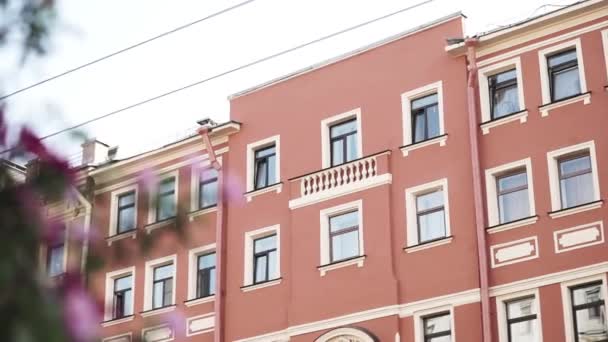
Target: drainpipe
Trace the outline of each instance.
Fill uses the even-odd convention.
[[[223,181],[222,166],[217,160],[215,153],[209,137],[210,127],[201,127],[198,131],[202,138],[206,149],[208,153],[211,166],[218,171],[218,184],[216,224],[216,274],[214,314],[215,323],[214,336],[214,342],[224,342],[223,322],[224,312],[224,274],[225,240],[224,217],[223,213],[224,201]]]
[[[477,243],[480,284],[480,293],[482,317],[482,336],[484,342],[492,342],[490,316],[489,281],[487,259],[487,250],[482,193],[482,188],[478,136],[478,124],[477,120],[478,116],[477,105],[477,76],[478,68],[476,62],[476,47],[478,40],[475,38],[469,38],[465,40],[465,45],[467,49],[468,71],[467,94],[470,148],[472,167],[475,216]]]

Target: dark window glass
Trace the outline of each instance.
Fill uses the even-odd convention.
[[[451,335],[451,319],[449,311],[448,312],[438,314],[425,317],[422,318],[423,321],[424,339],[425,342],[449,342],[452,340]]]
[[[439,189],[429,193],[418,195],[416,198],[417,220],[419,243],[426,242],[441,238],[446,236],[445,217],[443,190]]]
[[[431,139],[440,135],[439,113],[438,108],[438,94],[433,94],[420,98],[416,99],[411,102],[411,109],[412,127],[413,143],[420,142],[426,140]]]
[[[507,320],[509,342],[533,342],[537,341],[537,333],[538,329],[537,322],[537,310],[534,297],[527,297],[525,298],[517,299],[512,301],[506,302]]]
[[[132,191],[118,196],[117,221],[117,232],[118,234],[129,231],[135,229],[135,217],[136,213],[135,202],[135,193],[136,192]]]
[[[276,177],[276,149],[274,145],[255,151],[254,176],[254,189],[260,189],[274,184],[277,182]]]
[[[175,177],[171,177],[160,182],[158,190],[157,207],[156,216],[157,221],[161,221],[170,218],[175,217],[176,213],[175,188]]]
[[[510,70],[493,75],[488,78],[490,96],[491,118],[496,119],[509,114],[519,111],[518,87],[517,80],[517,74],[515,69]]]
[[[606,323],[604,301],[602,291],[602,283],[598,282],[570,288],[574,325],[575,340],[580,342],[595,341],[608,341],[608,327]]]
[[[589,154],[579,154],[562,158],[558,160],[559,166],[560,190],[562,208],[567,208],[591,202],[594,200],[593,174],[592,173],[591,162]]]
[[[580,94],[581,90],[579,77],[579,73],[576,48],[551,55],[547,57],[548,71],[550,84],[551,100],[555,101]]]
[[[350,120],[336,124],[330,127],[330,142],[331,166],[339,165],[353,160],[358,158],[357,135],[357,119],[352,119]]]
[[[152,308],[155,309],[165,307],[173,304],[173,288],[174,266],[173,264],[168,264],[154,268],[153,285],[153,296],[152,300],[153,306]]]
[[[63,239],[63,233],[56,243],[48,247],[47,256],[47,274],[52,277],[60,275],[64,273],[64,259],[65,247]]]
[[[276,235],[265,236],[254,240],[254,284],[276,279],[278,277],[277,262],[277,246]]]
[[[353,211],[347,213],[329,217],[330,250],[331,262],[334,262],[358,256],[360,255],[359,244],[359,218],[358,211]]]
[[[216,270],[216,253],[211,253],[207,254],[198,256],[197,261],[197,273],[196,296],[198,298],[209,296],[215,294]]]
[[[526,169],[522,169],[497,177],[497,195],[500,223],[506,223],[530,216],[527,177]]]
[[[132,276],[128,275],[114,280],[113,311],[113,318],[116,319],[131,315],[133,314],[132,289]]]
[[[200,176],[199,191],[199,209],[208,208],[217,205],[218,179],[218,174],[216,169],[211,168],[203,171]]]

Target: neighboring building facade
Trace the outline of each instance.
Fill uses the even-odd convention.
[[[608,1],[588,0],[542,16],[447,46],[446,39],[463,37],[463,16],[455,14],[357,51],[232,96],[230,123],[203,128],[200,135],[127,160],[101,164],[86,171],[93,191],[91,224],[103,238],[92,247],[107,263],[88,279],[92,289],[104,302],[103,341],[124,342],[140,336],[152,341],[358,341],[608,341],[606,304],[608,261],[603,220],[606,216],[608,129]],[[144,258],[135,252],[150,240],[153,246]]]

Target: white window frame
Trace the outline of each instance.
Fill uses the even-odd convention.
[[[275,280],[281,280],[281,249],[280,228],[280,224],[270,226],[261,228],[251,231],[246,232],[244,238],[244,262],[243,287],[251,287],[243,291],[247,291],[254,287],[258,289],[257,285],[260,287],[264,287],[272,285],[275,285]],[[277,278],[263,283],[257,284],[253,284],[254,279],[253,268],[254,240],[276,234],[277,266]]]
[[[438,98],[439,130],[439,137],[433,138],[415,145],[427,146],[426,145],[434,143],[438,143],[442,146],[444,146],[446,141],[445,132],[444,102],[443,89],[443,81],[438,81],[401,94],[402,110],[403,146],[405,147],[413,144],[413,139],[411,113],[411,102],[419,98],[436,93]],[[407,151],[403,151],[403,155],[407,155]]]
[[[595,144],[593,140],[586,142],[569,146],[548,152],[547,157],[549,176],[552,212],[554,212],[562,210],[558,159],[569,154],[581,151],[588,150],[591,161],[591,167],[592,169],[594,194],[593,201],[599,201],[601,192],[600,192]],[[597,206],[592,206],[592,208],[588,208],[584,207],[575,207],[564,210],[560,213],[556,213],[551,217],[559,217],[568,214],[595,208]]]
[[[324,209],[320,211],[320,254],[321,276],[325,275],[326,271],[336,267],[330,267],[329,269],[322,267],[327,265],[332,266],[338,265],[341,266],[347,266],[355,263],[360,267],[364,266],[362,257],[365,256],[364,243],[363,204],[362,200],[360,199],[336,206]],[[331,264],[330,247],[331,242],[329,237],[330,227],[329,221],[332,216],[334,216],[350,212],[356,210],[358,213],[359,231],[358,229],[359,239],[359,257],[335,262]]]
[[[108,237],[112,237],[116,235],[118,230],[117,223],[118,225],[118,198],[122,195],[129,192],[134,191],[134,202],[135,214],[134,221],[135,231],[137,230],[138,208],[138,184],[132,184],[134,185],[127,186],[111,192],[110,209],[110,216],[108,232]]]
[[[246,185],[247,193],[246,195],[247,201],[251,201],[252,197],[259,194],[274,190],[278,193],[280,193],[282,188],[280,171],[281,167],[280,158],[281,153],[280,150],[280,135],[276,135],[251,143],[247,144],[246,151],[247,164],[246,167]],[[275,152],[276,160],[275,165],[276,183],[261,189],[254,189],[255,164],[255,152],[260,149],[275,144]]]
[[[520,56],[512,59],[506,60],[480,69],[478,73],[480,98],[480,106],[482,118],[482,124],[481,126],[483,134],[488,134],[491,128],[501,125],[505,123],[519,120],[522,124],[527,121],[528,112],[526,110],[524,94],[524,88],[521,63]],[[517,86],[518,90],[519,114],[509,116],[492,120],[490,111],[491,105],[490,106],[489,82],[488,80],[490,77],[513,68],[516,70]]]
[[[588,92],[585,75],[585,70],[583,56],[581,42],[580,38],[576,38],[576,39],[561,43],[538,51],[541,85],[542,101],[543,105],[551,104],[552,102],[550,92],[550,81],[548,71],[547,57],[552,54],[575,47],[576,48],[581,94],[587,93]],[[543,116],[547,116],[544,113]]]
[[[331,161],[330,128],[334,125],[355,118],[357,123],[357,159],[363,156],[362,138],[363,134],[362,129],[361,112],[361,108],[357,108],[352,110],[326,118],[321,121],[321,144],[322,168],[327,168],[331,166]]]
[[[190,198],[191,198],[190,204],[190,208],[191,214],[202,209],[199,209],[199,185],[202,171],[213,168],[209,160],[205,160],[205,161],[192,165],[191,170]],[[222,164],[222,156],[218,156],[217,159],[218,163]],[[218,178],[220,173],[222,171],[218,171]],[[211,207],[207,209],[212,209]]]
[[[565,333],[565,342],[575,342],[573,336],[573,325],[574,323],[572,313],[572,305],[570,291],[570,287],[598,281],[602,281],[602,292],[605,302],[608,297],[607,282],[607,278],[605,273],[561,283],[562,304],[564,321]],[[604,303],[605,316],[608,317],[608,305]]]
[[[150,194],[148,204],[148,224],[152,224],[163,221],[156,221],[157,207],[157,203],[155,202],[155,198],[158,194],[158,188],[160,183],[167,179],[175,177],[175,189],[174,202],[176,209],[176,216],[178,208],[179,188],[179,169],[176,170],[162,174],[163,175],[158,176],[149,192]]]
[[[501,175],[515,169],[525,169],[527,178],[529,207],[529,218],[536,216],[536,210],[535,206],[532,167],[531,158],[529,157],[524,159],[512,162],[491,168],[485,171],[487,203],[488,221],[489,226],[491,227],[499,225],[506,227],[502,227],[501,231],[508,227],[509,229],[526,225],[536,222],[537,218],[533,220],[520,220],[513,222],[509,222],[504,224],[500,224],[499,215],[499,211],[497,193],[497,178]]]
[[[537,332],[536,336],[537,338],[536,342],[543,342],[542,331],[542,325],[540,297],[538,288],[511,293],[496,297],[496,306],[498,333],[498,342],[508,342],[508,330],[507,317],[506,302],[522,298],[534,296],[534,299],[537,311],[536,315],[537,325]]]
[[[210,296],[202,298],[196,298],[197,273],[198,269],[198,257],[202,255],[212,253],[216,253],[216,243],[205,245],[200,247],[189,250],[188,255],[188,294],[187,301],[191,301],[186,305],[191,306],[195,304],[211,301],[214,299],[215,295]],[[194,304],[195,299],[199,299]],[[217,254],[216,259],[217,261]],[[217,270],[217,264],[216,267]]]
[[[57,277],[48,275],[48,261],[50,250],[49,245],[42,244],[39,249],[40,253],[39,255],[40,265],[39,269],[44,277],[48,278],[52,278]],[[64,221],[64,231],[63,248],[64,248],[62,264],[63,272],[60,274],[64,274],[67,270],[67,266],[69,246],[68,244],[70,240],[69,235],[69,227],[70,223],[68,221]]]
[[[603,48],[604,52],[604,58],[606,70],[606,74],[608,78],[608,29],[601,31]]]
[[[414,342],[424,342],[424,332],[423,319],[428,316],[429,316],[443,312],[449,312],[451,321],[451,329],[450,327],[451,335],[451,341],[456,342],[455,326],[454,321],[454,307],[451,305],[445,305],[447,306],[435,307],[435,308],[417,311],[413,313],[414,325]]]
[[[170,255],[145,262],[145,273],[144,296],[144,305],[143,312],[151,311],[153,306],[153,288],[152,286],[154,274],[154,268],[172,263],[174,267],[172,299],[173,305],[168,308],[162,308],[154,309],[154,313],[170,311],[176,306],[177,279],[177,254]]]
[[[131,292],[132,290],[131,301],[131,306],[133,309],[133,313],[131,316],[135,315],[135,307],[134,303],[136,290],[135,281],[136,283],[136,271],[135,266],[125,268],[106,273],[105,282],[105,300],[104,321],[112,320],[113,319],[112,315],[114,307],[113,306],[113,301],[115,280],[129,275],[132,277]],[[129,317],[124,317],[125,320],[129,318]]]
[[[448,238],[451,238],[450,217],[449,200],[448,181],[446,177],[438,180],[405,189],[406,217],[406,226],[407,246],[410,247],[420,245],[418,234],[417,219],[417,212],[416,197],[426,193],[441,189],[443,190],[445,223],[446,233],[446,238],[436,241],[446,243],[452,241]],[[434,243],[430,243],[421,245],[431,247],[437,245]]]

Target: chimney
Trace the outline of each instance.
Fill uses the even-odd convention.
[[[209,128],[213,127],[217,125],[217,123],[210,118],[208,117],[201,120],[197,121],[197,125],[198,124],[203,127],[209,127]]]
[[[81,146],[82,148],[82,165],[93,165],[101,163],[105,161],[108,156],[109,145],[101,142],[94,138],[84,142]]]

